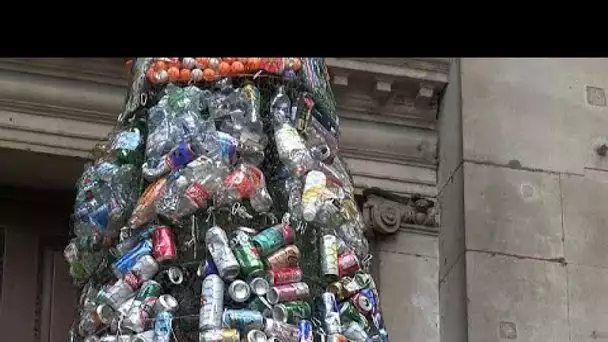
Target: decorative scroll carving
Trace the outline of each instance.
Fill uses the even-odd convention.
[[[363,206],[363,215],[366,225],[376,233],[383,234],[392,234],[396,232],[400,229],[404,229],[423,234],[432,235],[437,235],[439,231],[439,209],[436,199],[424,197],[415,194],[410,196],[401,196],[376,188],[371,188],[363,191],[363,195],[365,199]]]

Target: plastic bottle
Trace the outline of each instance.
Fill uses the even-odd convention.
[[[304,219],[309,222],[314,220],[323,203],[323,196],[326,189],[326,177],[323,172],[312,170],[306,175],[306,179],[302,196],[302,214]]]

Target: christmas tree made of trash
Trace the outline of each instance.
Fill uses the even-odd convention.
[[[77,315],[68,341],[106,342],[113,341],[181,342],[258,341],[302,342],[321,341],[388,342],[375,283],[368,271],[370,259],[362,219],[355,202],[352,177],[338,153],[339,121],[324,58],[196,58],[137,58],[128,62],[131,69],[131,86],[117,124],[105,143],[98,145],[78,184],[72,222],[74,236],[64,251],[72,275],[81,292]]]

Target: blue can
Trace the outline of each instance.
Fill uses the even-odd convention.
[[[110,214],[110,209],[108,204],[103,204],[88,214],[88,218],[90,223],[97,228],[101,230],[105,230],[109,224]]]
[[[172,330],[172,322],[173,316],[170,312],[164,311],[156,316],[154,328],[154,342],[168,342],[171,340]]]
[[[228,327],[233,328],[239,330],[239,332],[244,333],[250,330],[256,329],[257,330],[263,330],[265,326],[264,321],[265,323],[262,313],[254,310],[245,310],[225,309],[222,316],[222,323],[224,327]]]
[[[112,265],[112,269],[117,278],[122,278],[127,272],[131,270],[136,263],[139,258],[152,252],[152,241],[148,239],[141,242],[134,248],[117,259]]]
[[[216,266],[212,259],[208,256],[205,260],[203,260],[199,266],[198,272],[197,272],[200,277],[205,278],[209,275],[213,274],[218,275],[218,271]]]
[[[181,168],[185,166],[196,158],[196,156],[191,147],[189,143],[181,143],[168,154],[166,161],[170,169],[176,169]]]
[[[300,342],[314,342],[313,329],[312,323],[308,320],[300,320],[298,323],[298,337],[297,341]]]
[[[218,131],[217,133],[219,148],[219,153],[221,158],[228,161],[230,164],[234,161],[236,157],[237,141],[233,136],[224,132]]]

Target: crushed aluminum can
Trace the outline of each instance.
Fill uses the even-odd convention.
[[[229,245],[228,238],[225,231],[221,227],[215,226],[207,231],[205,240],[207,247],[216,266],[220,277],[227,280],[232,280],[236,278],[240,271],[240,266],[234,254]]]
[[[112,270],[117,278],[122,278],[124,274],[131,270],[137,262],[139,258],[152,252],[152,243],[150,239],[148,239],[141,242],[134,248],[117,259],[116,259],[112,265]]]
[[[250,298],[251,290],[249,286],[245,281],[241,280],[235,280],[229,285],[228,290],[228,294],[233,301],[239,303],[245,302]]]
[[[337,334],[341,333],[342,329],[341,325],[340,314],[337,304],[335,294],[328,292],[326,292],[321,295],[322,321],[325,332],[330,335],[333,334]]]

